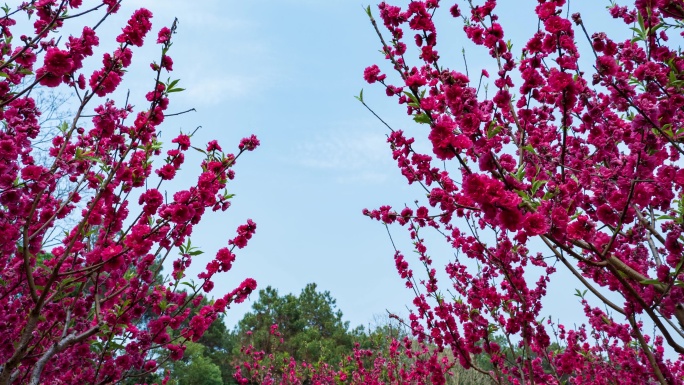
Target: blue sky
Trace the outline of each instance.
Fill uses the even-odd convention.
[[[354,98],[363,87],[365,99],[392,127],[425,136],[425,129],[406,117],[404,108],[385,96],[381,85],[368,86],[362,79],[363,68],[376,63],[387,69],[379,52],[380,44],[362,8],[368,4],[349,0],[208,0],[193,3],[177,0],[156,0],[143,2],[154,14],[154,31],[178,18],[180,22],[170,54],[175,63],[172,78],[181,78],[179,86],[187,89],[172,98],[170,112],[196,108],[197,112],[167,119],[162,128],[162,141],[170,141],[180,128],[187,133],[202,125],[192,142],[198,146],[217,138],[225,150],[236,147],[240,138],[255,133],[263,145],[237,162],[237,177],[228,189],[236,195],[231,209],[224,213],[208,215],[195,229],[192,242],[206,252],[195,260],[193,274],[200,272],[210,257],[235,234],[235,228],[251,217],[257,224],[257,232],[248,247],[240,251],[232,271],[215,280],[214,296],[223,295],[246,277],[255,278],[261,288],[271,285],[282,293],[299,292],[308,282],[316,282],[322,290],[329,290],[351,326],[372,324],[375,316],[387,310],[404,315],[412,297],[394,270],[393,249],[384,226],[361,215],[362,209],[388,204],[400,207],[424,196],[419,189],[407,185],[394,164],[385,141],[386,128]],[[448,3],[438,16],[439,50],[445,65],[463,72],[461,49],[465,47],[471,76],[484,68],[494,73],[494,63],[484,51],[468,44],[461,30],[461,24],[448,16]],[[537,1],[501,1],[502,24],[518,53],[537,25],[532,9]],[[582,321],[574,291],[579,284],[560,273],[551,284],[547,310],[570,324]],[[147,46],[134,52],[134,63],[119,95],[130,89],[135,102],[150,88],[151,74],[146,65],[159,53],[149,37]],[[604,9],[608,1],[572,2],[572,12],[580,11],[590,30],[609,29],[612,22]],[[134,8],[133,1],[103,27],[100,49],[111,51],[115,46],[113,39]],[[171,192],[196,180],[198,158],[188,159],[176,185],[167,186]],[[230,328],[250,309],[250,302],[232,307],[225,318]],[[440,245],[431,250],[438,267],[454,256],[453,251]],[[412,254],[404,229],[392,228],[394,238],[407,256]]]
[[[208,252],[221,246],[241,221],[251,217],[258,223],[257,234],[248,247],[240,251],[233,271],[217,282],[216,293],[229,289],[245,276],[254,277],[262,288],[270,284],[282,293],[299,292],[308,282],[316,282],[321,289],[329,290],[352,325],[366,324],[387,308],[400,313],[411,298],[394,271],[391,246],[384,227],[361,215],[362,208],[379,206],[398,193],[404,195],[399,204],[413,200],[412,190],[405,186],[395,169],[385,141],[385,131],[354,97],[365,85],[362,77],[363,69],[379,57],[377,44],[361,4],[347,1],[256,1],[231,4],[216,1],[208,3],[186,16],[180,14],[180,28],[173,47],[177,73],[189,88],[177,102],[196,106],[198,113],[183,118],[191,124],[202,124],[197,140],[216,138],[229,145],[250,133],[256,133],[263,145],[238,163],[236,181],[230,186],[237,195],[227,215],[209,219],[195,231],[194,241]],[[225,320],[229,324],[236,322],[250,306],[245,304],[231,308]],[[367,96],[390,107],[394,104],[383,96],[383,89],[366,90]],[[391,113],[401,119],[403,113],[400,107]],[[178,15],[164,8],[160,14]]]
[[[234,234],[235,227],[250,217],[258,223],[257,233],[248,247],[240,251],[233,271],[216,280],[216,296],[230,290],[245,277],[254,277],[262,288],[271,285],[282,293],[299,292],[308,282],[316,282],[321,289],[330,291],[352,326],[373,324],[374,316],[387,310],[406,315],[412,296],[395,272],[391,244],[384,226],[361,215],[361,210],[387,204],[401,207],[423,197],[420,190],[406,184],[395,166],[385,140],[387,129],[354,98],[363,87],[365,99],[393,127],[419,134],[425,131],[406,117],[404,108],[385,96],[381,85],[369,86],[362,79],[363,68],[376,62],[387,69],[379,52],[380,44],[362,8],[368,4],[346,0],[305,0],[203,1],[199,7],[189,7],[186,1],[171,0],[146,3],[155,15],[155,29],[177,17],[181,21],[171,54],[175,61],[174,75],[187,90],[172,100],[172,109],[180,111],[194,107],[198,112],[167,120],[167,130],[182,128],[187,131],[202,125],[194,139],[198,145],[216,137],[226,149],[248,134],[256,133],[263,145],[238,163],[236,180],[228,187],[237,195],[229,212],[208,217],[194,232],[193,241],[210,256]],[[438,18],[439,46],[444,63],[463,72],[461,49],[465,46],[470,74],[478,74],[483,67],[494,73],[494,64],[484,51],[467,43],[460,28],[443,8]],[[502,1],[502,22],[519,51],[537,25],[532,10],[537,1]],[[550,288],[547,311],[569,323],[582,322],[578,299],[572,295],[580,284],[560,273]],[[604,8],[608,1],[571,6],[581,12],[589,28],[611,25]],[[232,308],[225,318],[230,328],[249,308],[249,302]],[[392,228],[393,235],[407,256],[412,254],[404,229]],[[452,251],[438,244],[431,250],[438,265],[453,257]],[[207,262],[200,257],[195,263],[199,269]],[[195,170],[187,167],[188,178],[195,178]]]

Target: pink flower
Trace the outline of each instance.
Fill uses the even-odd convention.
[[[614,227],[619,219],[619,215],[611,206],[607,204],[602,204],[604,205],[599,206],[596,212],[598,219],[606,224]]]
[[[180,135],[172,140],[172,143],[174,143],[178,144],[180,149],[184,151],[188,149],[190,146],[190,138],[189,136],[184,134],[180,134]]]
[[[36,77],[40,79],[39,84],[46,87],[56,87],[60,85],[62,81],[62,76],[58,76],[50,72],[44,67],[40,68],[36,71]]]
[[[84,90],[86,86],[86,83],[84,74],[80,73],[79,76],[77,80],[77,85],[79,89]]]
[[[247,297],[247,296],[257,288],[257,284],[255,280],[251,278],[247,278],[240,284],[241,285],[223,298],[231,298],[233,303],[242,303]]]
[[[167,55],[162,56],[161,67],[165,69],[170,72],[171,71],[173,70],[173,61],[171,57]]]
[[[420,219],[427,219],[428,217],[428,210],[426,207],[422,206],[418,208],[416,212],[416,217]]]
[[[523,218],[520,210],[515,207],[511,207],[509,208],[503,208],[499,213],[498,218],[504,228],[510,231],[515,231],[519,229]]]
[[[364,74],[363,76],[366,81],[370,84],[374,83],[377,81],[383,81],[386,77],[386,75],[382,74],[380,74],[380,70],[378,66],[377,65],[373,65],[369,67],[368,67],[364,70]]]
[[[554,15],[545,20],[544,23],[545,27],[548,32],[553,34],[558,33],[565,32],[569,32],[572,30],[570,21],[559,16]]]
[[[60,77],[69,73],[73,68],[73,61],[70,56],[69,52],[61,50],[57,48],[52,47],[47,50],[45,57],[45,66],[46,70],[50,72],[56,76]]]
[[[0,157],[10,157],[15,155],[16,153],[16,147],[14,143],[14,141],[7,139],[5,140],[0,140]]]
[[[22,179],[26,181],[31,180],[39,180],[43,174],[44,170],[43,166],[34,165],[31,165],[27,166],[21,170],[21,175]]]
[[[16,56],[15,61],[19,64],[25,67],[30,68],[32,67],[36,60],[36,56],[32,49],[25,49],[22,47],[17,47],[14,52],[12,56]]]
[[[254,149],[260,145],[260,142],[255,135],[251,135],[251,136],[247,138],[243,138],[240,142],[238,148],[241,150],[253,151]]]
[[[84,57],[89,56],[93,54],[93,47],[99,45],[99,39],[96,34],[95,31],[88,27],[84,27],[81,36],[77,38],[72,36],[68,39],[67,47],[69,47],[71,53],[71,57],[74,62],[74,69],[80,69],[82,66],[82,61]]]
[[[192,218],[195,213],[193,209],[189,205],[175,203],[168,206],[166,206],[160,211],[160,215],[164,218],[168,219],[175,223],[179,224],[184,223],[188,221]]]
[[[406,82],[405,83],[409,88],[420,87],[424,86],[427,82],[425,78],[422,74],[418,73],[414,73],[406,78]]]
[[[676,255],[681,255],[681,253],[684,248],[679,240],[680,233],[676,231],[672,231],[667,234],[665,242],[665,247],[671,254]]]
[[[544,234],[548,231],[548,225],[544,216],[539,213],[534,213],[526,216],[526,217],[523,223],[523,227],[528,234],[532,236]]]
[[[684,8],[682,5],[681,1],[673,0],[661,0],[660,10],[663,15],[669,17],[674,18],[680,20],[684,19]]]
[[[536,12],[539,19],[544,20],[556,14],[556,3],[554,2],[546,2],[548,3],[541,4],[536,7]]]
[[[450,12],[452,16],[456,18],[461,16],[461,13],[459,8],[458,5],[454,4],[450,9]]]
[[[208,293],[209,292],[213,289],[214,285],[213,281],[209,280],[206,280],[202,288],[204,291]]]
[[[157,43],[162,44],[169,42],[171,38],[171,31],[168,27],[164,27],[158,32],[158,36]]]
[[[159,175],[160,176],[162,180],[170,180],[174,178],[176,171],[175,167],[171,164],[166,164],[161,168],[156,171],[157,175]]]
[[[471,147],[472,147],[473,143],[472,142],[466,135],[461,134],[454,137],[451,143],[451,145],[455,148],[459,150],[465,150]]]
[[[588,216],[584,215],[580,215],[577,220],[571,223],[567,228],[568,238],[589,241],[594,229],[594,224],[589,220]]]
[[[131,44],[137,46],[142,46],[144,37],[151,28],[152,25],[149,19],[152,18],[152,13],[148,10],[144,8],[136,10],[129,21],[127,26],[123,28],[122,32],[116,39],[117,42]]]
[[[128,48],[120,49],[122,48],[117,48],[117,49],[114,53],[114,57],[117,63],[121,65],[123,67],[127,67],[131,64],[132,56],[132,51]],[[106,63],[105,64],[105,68],[109,68]]]
[[[227,304],[227,302],[224,298],[220,298],[216,300],[213,305],[215,311],[221,313],[225,312]]]
[[[147,361],[146,361],[144,366],[144,370],[149,371],[153,371],[157,366],[157,362],[154,360],[149,360]],[[72,1],[73,3],[73,0]]]
[[[597,69],[599,74],[606,76],[613,76],[619,71],[619,67],[615,60],[612,56],[608,56],[604,55],[605,56],[600,56],[597,60]]]
[[[433,151],[438,158],[445,160],[451,159],[456,155],[455,150],[465,148],[469,146],[467,137],[459,138],[454,134],[455,122],[449,117],[445,115],[440,115],[432,126],[432,130],[428,136],[433,145]]]
[[[187,346],[181,345],[182,346],[170,344],[165,346],[170,352],[170,358],[175,361],[180,360],[183,356],[183,354]]]
[[[111,71],[107,72],[106,70],[102,69],[94,72],[91,77],[89,83],[91,87],[96,94],[101,97],[114,91],[121,81],[121,77],[115,72]]]
[[[222,150],[222,149],[216,140],[211,140],[207,145],[206,151],[208,152],[217,151],[221,152]]]
[[[163,203],[163,197],[161,193],[156,189],[150,189],[145,192],[140,196],[139,200],[139,204],[143,206],[143,211],[148,215],[153,215],[156,211]]]

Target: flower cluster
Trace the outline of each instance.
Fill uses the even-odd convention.
[[[363,213],[386,224],[396,223],[406,228],[416,250],[415,260],[395,251],[396,270],[416,295],[410,321],[415,337],[451,351],[464,367],[478,366],[472,361],[473,354],[487,354],[495,368],[488,373],[498,383],[681,383],[684,365],[684,275],[682,271],[682,234],[684,225],[682,148],[684,57],[675,45],[667,45],[672,31],[681,32],[683,9],[678,1],[635,1],[634,7],[611,5],[609,15],[636,31],[633,39],[614,42],[605,32],[589,33],[581,18],[565,0],[539,0],[534,7],[539,28],[516,53],[504,37],[495,0],[469,2],[469,14],[454,4],[449,13],[462,21],[465,38],[486,49],[498,71],[492,76],[489,96],[465,74],[448,68],[440,59],[433,16],[439,12],[439,0],[415,0],[405,8],[381,2],[379,15],[390,37],[384,37],[370,11],[371,21],[381,38],[383,55],[397,75],[395,81],[377,65],[368,66],[362,75],[368,83],[380,83],[425,130],[412,137],[405,131],[393,130],[388,139],[396,165],[409,184],[421,184],[428,201],[398,211],[387,205]],[[589,294],[582,303],[589,324],[572,330],[559,323],[543,323],[543,301],[557,264],[568,271]],[[423,234],[434,229],[455,250],[456,260],[445,262],[439,274]],[[522,356],[511,363],[500,345],[490,343],[497,329],[507,336],[511,348],[522,347]],[[594,73],[581,71],[578,39],[587,37]],[[431,144],[431,154],[416,151],[415,142]],[[551,344],[551,329],[562,346],[556,351]],[[411,52],[417,55],[418,65],[408,64]],[[437,280],[440,275],[449,278],[447,286]],[[667,358],[667,348],[679,356]],[[484,69],[479,82],[490,77]]]
[[[374,385],[389,384],[446,384],[447,378],[454,375],[450,370],[454,364],[449,355],[441,354],[425,344],[417,343],[408,337],[399,340],[387,338],[388,349],[362,349],[357,342],[353,351],[338,364],[298,362],[292,357],[280,357],[260,351],[251,346],[242,346],[241,351],[241,363],[235,367],[234,377],[240,385],[249,383],[288,385],[301,384],[306,381],[313,384],[346,384],[355,385],[370,384]],[[277,325],[272,325],[269,338],[273,339],[273,344],[277,346],[283,343],[282,339],[278,342],[279,334]]]
[[[234,178],[234,162],[245,152],[254,150],[260,142],[253,136],[241,140],[237,154],[225,154],[215,140],[209,144],[195,184],[175,192],[166,191],[167,181],[176,179],[191,147],[191,135],[181,134],[171,141],[171,149],[160,142],[159,127],[166,118],[170,93],[183,90],[175,87],[178,81],[161,82],[161,71],[173,71],[173,60],[167,55],[177,23],[159,30],[160,65],[153,67],[156,79],[144,96],[149,104],[140,108],[102,98],[112,94],[132,68],[133,47],[140,47],[152,28],[150,10],[137,9],[116,39],[119,47],[101,57],[101,68],[87,74],[84,64],[100,41],[93,25],[80,28],[80,35],[54,40],[64,23],[73,23],[81,18],[73,16],[99,12],[104,19],[120,10],[121,1],[108,0],[81,11],[82,1],[42,0],[23,4],[2,19],[0,31],[0,120],[0,298],[0,384],[20,383],[117,383],[131,376],[158,371],[163,358],[181,359],[186,341],[196,341],[229,305],[242,302],[257,287],[254,279],[247,279],[235,289],[192,315],[191,308],[199,308],[203,292],[211,292],[214,273],[230,271],[236,258],[232,249],[245,247],[257,227],[251,220],[238,228],[238,236],[210,260],[202,286],[183,280],[185,269],[202,253],[189,242],[193,229],[208,210],[225,210],[231,205],[226,183]],[[41,125],[41,110],[52,106],[37,105],[30,92],[36,85],[69,87],[78,97],[79,103],[72,118],[53,131]],[[35,36],[13,40],[11,31],[17,17],[34,15]],[[177,250],[181,256],[173,265],[173,273],[165,279],[160,270]]]

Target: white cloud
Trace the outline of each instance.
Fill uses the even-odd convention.
[[[385,135],[374,132],[369,133],[358,130],[348,130],[352,123],[338,131],[314,136],[312,140],[300,144],[293,149],[295,154],[292,159],[301,166],[314,170],[328,171],[336,182],[343,184],[356,184],[360,182],[371,183],[381,183],[386,180],[386,171],[391,160]]]
[[[320,169],[337,170],[359,170],[368,168],[386,160],[388,150],[385,137],[379,133],[355,133],[346,130],[344,134],[339,133],[315,137],[312,141],[300,144],[297,148],[299,163],[307,167]]]
[[[183,93],[185,98],[191,99],[195,105],[215,105],[233,99],[242,98],[263,91],[263,79],[256,77],[250,77],[242,75],[224,75],[218,78],[206,77],[198,79],[190,79],[188,89]]]

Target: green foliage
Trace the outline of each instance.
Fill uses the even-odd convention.
[[[478,372],[472,369],[465,369],[461,366],[457,364],[450,372],[451,374],[447,376],[446,381],[446,385],[493,385],[495,384],[494,380],[490,377],[484,374]]]
[[[224,385],[221,368],[205,355],[206,347],[199,343],[188,342],[184,357],[180,360],[170,363],[172,375],[168,385]]]
[[[509,367],[520,367],[523,365],[527,365],[534,360],[539,359],[543,368],[546,373],[556,374],[552,366],[549,361],[552,355],[556,355],[564,350],[557,342],[552,342],[548,348],[545,355],[540,356],[537,354],[526,349],[518,343],[511,341],[501,334],[493,334],[490,338],[490,343],[495,343],[500,347],[504,360]],[[491,357],[485,353],[472,356],[474,365],[487,372],[498,373],[498,368],[493,365],[491,361]],[[481,376],[479,372],[467,371],[471,373],[465,373],[466,376],[475,376],[472,378],[477,378]],[[506,385],[510,383],[505,376],[502,376],[501,383]],[[466,370],[459,366],[451,372],[465,371]],[[567,380],[568,376],[564,375],[559,377],[563,380]],[[486,384],[492,382],[482,382]],[[468,384],[471,382],[462,382]],[[486,377],[490,380],[492,378]]]
[[[336,363],[353,350],[354,333],[349,331],[349,323],[342,321],[342,312],[337,309],[336,302],[328,291],[318,293],[316,283],[309,283],[298,296],[291,294],[280,296],[277,290],[269,286],[259,292],[259,299],[252,305],[252,312],[246,314],[239,323],[234,333],[239,346],[251,345],[257,350],[261,350],[278,358],[293,357],[298,361],[313,363],[323,362]],[[277,325],[277,335],[272,334],[271,325]],[[278,340],[282,337],[282,343]]]
[[[343,321],[343,315],[329,292],[319,292],[316,284],[310,283],[298,294],[280,295],[276,289],[269,287],[260,291],[258,300],[252,305],[252,310],[241,319],[231,333],[220,317],[196,343],[189,343],[182,360],[176,361],[166,361],[161,370],[135,379],[131,384],[140,382],[159,383],[163,372],[170,371],[170,385],[221,385],[236,384],[233,374],[235,366],[249,360],[241,349],[244,346],[252,346],[251,351],[263,351],[266,355],[264,365],[273,364],[273,374],[278,375],[279,370],[284,369],[292,356],[298,363],[306,362],[316,367],[324,363],[336,368],[348,356],[353,354],[355,343],[361,349],[369,349],[385,357],[389,356],[389,345],[392,339],[402,340],[407,337],[412,339],[405,327],[393,319],[386,317],[377,318],[372,326],[350,329],[349,322]],[[472,369],[467,370],[458,365],[452,367],[446,383],[450,385],[489,385],[493,383],[491,377]],[[493,335],[491,339],[502,347],[507,361],[514,362],[526,356],[521,348],[510,344],[501,335]],[[486,371],[497,371],[486,354],[472,356],[475,364]],[[210,302],[206,298],[196,307],[192,307],[192,314]],[[373,358],[362,358],[365,367],[373,367]],[[402,355],[398,358],[409,367],[411,359]],[[272,325],[277,325],[277,329],[272,329]]]
[[[236,349],[236,338],[227,328],[223,320],[222,314],[209,328],[205,333],[198,341],[204,348],[202,355],[219,368],[220,372],[220,376],[223,384],[229,384],[234,382],[232,375],[233,371],[233,366],[230,359],[232,351]]]

